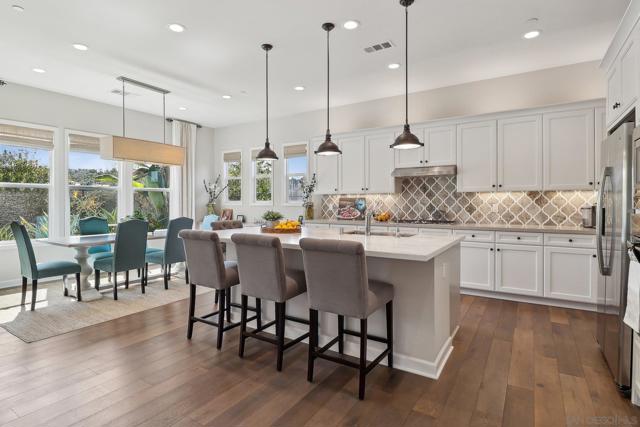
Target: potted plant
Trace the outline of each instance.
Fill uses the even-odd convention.
[[[308,184],[303,178],[302,182],[303,202],[303,206],[305,210],[305,219],[310,220],[314,219],[314,206],[312,198],[317,182],[315,172],[312,176],[311,180]]]
[[[266,226],[269,228],[273,228],[273,227],[278,224],[276,223],[284,217],[282,214],[276,211],[268,210],[262,216],[262,217],[266,222]]]
[[[219,174],[213,184],[204,180],[203,181],[204,187],[209,197],[207,205],[207,214],[215,214],[219,215],[219,208],[216,204],[218,199],[225,190],[227,186],[222,187],[221,182],[221,177]]]

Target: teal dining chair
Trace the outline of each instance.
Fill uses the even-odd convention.
[[[21,305],[25,305],[28,278],[32,280],[32,292],[31,311],[34,311],[37,297],[37,288],[38,280],[52,277],[63,276],[64,296],[69,295],[65,276],[75,274],[76,278],[77,300],[81,301],[80,275],[81,269],[80,265],[74,262],[66,261],[55,261],[51,262],[37,263],[30,237],[24,225],[15,221],[10,224],[16,243],[19,257],[22,279],[22,298]]]
[[[134,219],[120,223],[117,227],[115,242],[112,256],[94,260],[93,265],[95,272],[95,285],[97,290],[99,290],[100,284],[100,271],[105,271],[113,274],[113,294],[114,300],[118,300],[117,293],[118,284],[117,281],[117,272],[125,272],[125,288],[129,287],[129,270],[143,269],[145,265],[145,257],[147,241],[148,226],[148,222]],[[141,292],[145,293],[146,280],[143,275],[141,282]]]
[[[163,266],[164,276],[164,287],[168,290],[168,283],[170,279],[171,269],[171,265],[180,262],[185,262],[185,252],[183,243],[178,235],[181,230],[189,230],[193,228],[193,219],[184,217],[172,219],[169,223],[165,240],[164,250],[148,253],[146,254],[145,275],[148,279],[148,264],[159,264]],[[185,281],[189,283],[188,269],[185,269]]]
[[[79,220],[79,227],[80,235],[88,235],[109,234],[109,228],[108,221],[103,218],[93,216],[91,217],[83,218]],[[107,244],[108,245],[103,245],[91,247],[87,250],[90,256],[90,261],[92,264],[95,260],[107,257],[112,256],[111,249],[112,251],[111,245]],[[111,280],[111,273],[109,273],[108,279]]]

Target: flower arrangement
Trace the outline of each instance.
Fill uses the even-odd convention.
[[[279,212],[271,210],[267,210],[262,216],[262,217],[265,221],[272,222],[277,221],[285,217]]]
[[[302,183],[303,203],[303,207],[308,207],[313,205],[312,198],[314,192],[317,184],[316,176],[315,172],[308,184],[303,177]]]
[[[214,204],[227,187],[227,185],[221,188],[221,177],[219,174],[213,184],[204,180],[203,181],[204,187],[209,197],[208,204]]]

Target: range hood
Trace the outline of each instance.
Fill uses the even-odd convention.
[[[445,166],[429,166],[421,167],[399,168],[394,169],[392,173],[392,177],[410,177],[433,176],[453,176],[457,174],[457,165],[447,165]]]

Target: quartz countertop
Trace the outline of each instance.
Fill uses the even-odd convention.
[[[434,237],[417,234],[409,237],[381,236],[371,236],[340,234],[338,229],[323,229],[303,228],[302,233],[290,234],[272,234],[262,233],[259,227],[246,227],[242,229],[233,229],[216,231],[221,241],[230,243],[232,235],[238,233],[260,234],[279,237],[283,248],[300,250],[299,240],[304,237],[356,241],[362,243],[364,247],[366,256],[371,257],[426,262],[443,253],[461,242],[465,237]]]
[[[417,224],[399,223],[391,221],[387,222],[381,222],[373,221],[371,226],[394,227],[398,226],[409,228],[453,229],[454,230],[476,230],[499,231],[522,232],[533,232],[563,234],[574,234],[595,235],[595,229],[576,226],[557,226],[535,225],[518,225],[496,224],[464,224],[460,223],[446,224]],[[320,219],[318,220],[307,220],[306,223],[313,224],[324,224],[343,225],[364,226],[364,221],[352,220]]]

